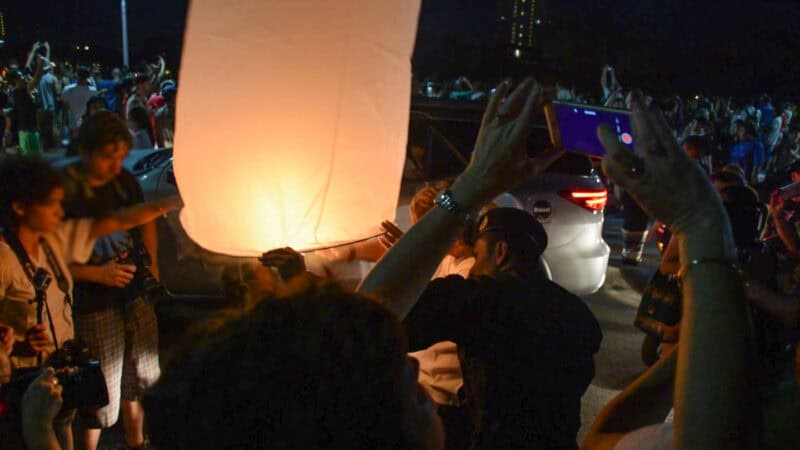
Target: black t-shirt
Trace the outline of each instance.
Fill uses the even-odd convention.
[[[595,373],[593,356],[599,349],[602,333],[597,320],[585,304],[577,297],[540,275],[525,278],[513,277],[499,280],[486,277],[469,279],[453,276],[432,281],[405,320],[411,351],[422,349],[440,341],[451,340],[458,345],[468,403],[478,426],[473,437],[474,448],[486,449],[499,448],[553,449],[576,448],[576,436],[580,426],[580,401]]]
[[[37,131],[36,113],[36,109],[32,98],[25,87],[14,89],[12,96],[14,104],[13,109],[13,119],[16,125],[15,129],[19,131]]]
[[[97,218],[106,216],[115,211],[143,202],[143,194],[140,186],[134,176],[124,169],[114,180],[101,187],[90,188],[83,180],[78,166],[73,166],[66,169],[68,184],[68,196],[64,203],[66,218]],[[89,313],[122,306],[127,302],[135,299],[141,294],[135,280],[124,288],[111,287],[95,283],[76,281],[74,287],[75,313]],[[87,264],[92,265],[103,265],[112,260],[120,260],[132,255],[135,248],[135,241],[131,232],[125,231],[101,237],[97,239],[91,256]]]

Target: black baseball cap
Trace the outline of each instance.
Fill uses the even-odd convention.
[[[474,223],[467,227],[464,234],[464,242],[468,245],[474,245],[478,238],[485,233],[495,231],[500,231],[528,239],[540,253],[544,252],[548,243],[547,233],[541,223],[532,215],[526,211],[516,208],[502,207],[491,209],[480,216]]]

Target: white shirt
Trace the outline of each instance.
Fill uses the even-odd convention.
[[[140,130],[132,134],[132,142],[131,149],[153,149],[153,144],[147,130]]]
[[[75,83],[70,85],[65,88],[62,94],[62,100],[67,104],[69,109],[68,114],[68,120],[70,129],[78,128],[82,117],[86,111],[86,105],[90,98],[97,94],[97,90],[91,86],[85,85],[79,85]]]
[[[408,354],[419,361],[420,367],[418,380],[436,403],[444,405],[459,405],[458,392],[463,385],[463,377],[458,356],[457,345],[449,340],[435,344],[426,349]],[[446,255],[431,279],[443,278],[452,275],[458,275],[467,279],[470,270],[474,264],[475,259],[471,257],[458,259],[450,255]]]
[[[13,327],[18,341],[24,341],[25,332],[37,323],[36,305],[27,303],[35,297],[35,291],[23,267],[13,250],[4,242],[0,241],[0,321]],[[92,223],[91,219],[63,221],[56,233],[43,236],[53,251],[68,284],[70,297],[72,296],[73,282],[67,266],[72,262],[84,263],[90,258],[95,240],[89,238]],[[74,337],[74,330],[72,318],[72,307],[66,300],[66,294],[60,290],[53,271],[48,262],[44,249],[40,245],[39,255],[31,262],[37,267],[41,267],[49,272],[53,279],[47,290],[47,303],[59,346],[64,342]],[[16,368],[35,365],[35,358],[13,357],[12,362]],[[50,323],[45,312],[44,322],[50,336]],[[45,350],[45,358],[53,349]]]
[[[148,110],[147,103],[147,99],[137,94],[132,94],[128,99],[126,106],[126,118],[129,117],[130,111],[137,107],[145,108],[143,109]]]
[[[471,269],[475,262],[475,259],[471,257],[457,259],[454,257],[448,254],[443,259],[432,277],[432,280],[439,278],[444,278],[451,275],[458,275],[466,279],[469,275]]]
[[[643,427],[628,433],[617,443],[614,450],[665,450],[673,448],[673,426],[670,422]]]

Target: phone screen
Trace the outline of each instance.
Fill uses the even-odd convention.
[[[607,124],[615,131],[623,145],[633,152],[633,136],[631,130],[630,111],[555,102],[549,106],[547,113],[548,123],[553,143],[556,147],[596,157],[603,157],[606,153],[597,135],[597,130],[600,124]]]

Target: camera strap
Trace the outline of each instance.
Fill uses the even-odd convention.
[[[3,230],[3,236],[5,241],[14,252],[23,268],[24,271],[30,282],[33,284],[35,273],[35,268],[27,253],[22,246],[22,245],[17,236],[12,233],[8,230]]]
[[[8,230],[3,230],[3,236],[6,242],[14,252],[29,280],[34,287],[37,297],[41,295],[44,303],[44,310],[47,314],[54,345],[57,351],[59,347],[54,324],[45,292],[38,292],[34,279],[36,270],[29,256],[23,247],[17,236]],[[58,288],[64,293],[66,302],[71,306],[72,302],[70,294],[69,283],[64,272],[59,263],[52,248],[43,236],[39,242],[45,254],[49,266],[52,271],[57,283]]]
[[[60,291],[64,293],[66,302],[71,305],[72,303],[68,280],[52,248],[44,238],[41,238],[39,242],[45,254],[49,266],[52,271]],[[16,236],[7,230],[3,232],[3,236],[6,242],[16,255],[24,270],[29,280],[33,283],[36,270],[29,256]]]
[[[40,243],[44,251],[50,267],[56,280],[58,288],[64,293],[66,302],[70,305],[72,305],[72,301],[69,286],[69,282],[52,248],[47,241],[43,238]]]

